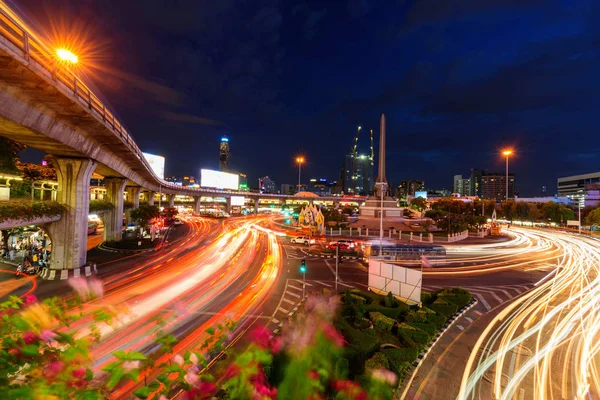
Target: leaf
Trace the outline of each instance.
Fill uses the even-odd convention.
[[[125,351],[121,350],[118,350],[113,353],[113,354],[117,359],[122,360],[128,360],[128,355]]]
[[[121,380],[124,375],[124,373],[123,369],[119,367],[120,368],[115,368],[111,371],[111,375],[106,385],[109,390],[112,390]]]
[[[91,369],[87,368],[86,367],[86,372],[83,379],[88,382],[92,381],[94,377],[93,371]]]
[[[163,373],[164,374],[160,374],[156,379],[158,381],[162,383],[163,383],[168,380],[168,378],[167,374]]]
[[[39,356],[40,354],[38,345],[34,344],[29,344],[31,345],[26,345],[21,348],[21,351],[24,355],[32,357],[35,356]]]
[[[127,354],[127,359],[130,360],[141,360],[139,361],[147,360],[147,357],[143,354],[139,352],[132,351]]]
[[[214,335],[215,333],[215,329],[211,327],[209,327],[209,328],[205,330],[205,332],[211,335]]]
[[[161,386],[160,383],[156,382],[153,382],[149,385],[148,385],[150,389],[152,392],[157,391],[160,387]]]
[[[150,388],[146,386],[144,386],[134,392],[134,395],[142,399],[147,399],[149,396],[151,392]]]

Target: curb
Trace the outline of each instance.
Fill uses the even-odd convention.
[[[300,306],[307,298],[308,297],[304,297],[304,298],[300,300],[298,304],[288,313],[287,317],[288,319],[292,317],[298,310]],[[283,325],[283,322],[280,322],[278,327],[277,328],[273,330],[272,336],[274,336],[280,333],[282,329]]]
[[[97,268],[95,263],[90,265],[73,269],[61,269],[63,270],[50,269],[46,267],[42,269],[38,275],[41,279],[48,280],[65,280],[71,278],[76,278],[84,276],[88,277],[97,273]]]
[[[444,333],[448,331],[456,321],[477,304],[478,302],[477,298],[472,298],[471,302],[464,307],[457,313],[448,320],[443,328],[436,336],[425,351],[423,351],[413,363],[414,368],[408,379],[406,382],[406,386],[403,391],[401,396],[397,398],[403,399],[406,398],[407,393],[413,380],[417,373],[421,365],[427,356],[440,339]],[[404,379],[402,383],[405,381]]]
[[[331,255],[314,254],[310,254],[313,256],[317,256],[321,258],[330,258],[334,259],[337,258],[333,255],[329,256]],[[353,260],[362,259],[362,257],[356,256],[341,256],[342,259]]]
[[[133,250],[129,249],[117,249],[100,244],[100,245],[96,246],[96,249],[107,252],[116,253],[123,253],[130,254],[143,253],[150,252],[158,250],[158,247],[150,249]]]

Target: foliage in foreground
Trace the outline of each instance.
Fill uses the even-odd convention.
[[[250,333],[251,343],[246,351],[229,353],[225,365],[220,362],[209,368],[226,347],[234,332],[234,323],[228,322],[206,330],[206,340],[198,347],[176,355],[177,339],[168,333],[157,333],[158,355],[120,350],[113,354],[113,359],[103,370],[101,375],[95,370],[91,349],[102,340],[102,334],[108,327],[117,331],[123,316],[111,307],[96,307],[102,304],[103,287],[98,280],[75,279],[70,282],[78,296],[46,299],[40,302],[30,295],[22,299],[14,297],[0,305],[0,385],[3,399],[56,399],[60,398],[87,399],[108,398],[114,390],[132,390],[137,398],[165,400],[182,391],[187,399],[272,399],[276,398],[295,399],[390,399],[397,376],[382,365],[374,363],[367,376],[361,378],[362,385],[347,379],[348,369],[342,356],[346,342],[331,324],[339,299],[318,297],[309,299],[300,318],[280,337],[274,337],[263,327],[254,328]],[[94,301],[93,322],[84,323],[84,301]],[[159,326],[167,326],[166,321],[157,321]]]
[[[10,201],[6,202],[0,202],[0,223],[11,219],[32,220],[37,218],[50,217],[61,215],[65,212],[65,206],[62,205],[56,202],[45,201],[23,202],[17,202]]]

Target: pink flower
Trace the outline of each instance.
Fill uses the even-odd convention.
[[[184,378],[186,382],[192,386],[198,386],[199,382],[200,384],[200,379],[196,374],[191,371],[188,371]]]
[[[237,365],[233,364],[230,364],[225,373],[225,379],[230,379],[238,375],[240,371],[240,369]]]
[[[323,332],[326,338],[331,341],[338,347],[343,347],[345,343],[345,341],[342,335],[330,324],[325,324],[323,328]]]
[[[65,364],[60,361],[55,361],[50,363],[44,372],[44,374],[47,378],[52,379],[56,377],[63,369]]]
[[[86,373],[86,369],[84,368],[79,368],[77,369],[72,371],[73,378],[80,379],[80,380],[84,378]]]
[[[256,345],[261,348],[265,349],[269,348],[270,337],[270,333],[265,327],[261,325],[253,329],[250,333],[250,337]]]
[[[372,378],[383,382],[387,383],[392,386],[396,383],[397,379],[397,378],[396,374],[391,371],[388,370],[383,368],[374,369],[371,373]]]
[[[198,365],[199,361],[198,356],[194,353],[193,352],[190,356],[190,362],[194,365]]]
[[[42,331],[39,336],[40,339],[46,342],[50,342],[59,336],[57,334],[49,330],[46,329]]]
[[[132,361],[125,361],[122,366],[124,371],[127,373],[140,368],[140,362],[139,360],[136,360]]]
[[[185,362],[182,356],[178,354],[174,356],[173,359],[174,362],[181,367],[183,366]]]
[[[315,371],[309,371],[308,374],[309,378],[313,380],[318,380],[319,378],[319,374]]]
[[[199,389],[201,393],[206,394],[210,394],[217,390],[217,386],[210,382],[202,381],[199,386]]]
[[[282,337],[274,337],[271,341],[270,345],[270,349],[272,353],[276,353],[280,352],[283,348],[283,340],[280,338]]]
[[[37,341],[38,340],[38,336],[35,333],[31,332],[25,332],[23,335],[23,339],[26,344],[31,344]]]
[[[100,298],[104,295],[104,291],[102,282],[96,279],[87,279],[79,277],[80,278],[72,278],[68,280],[69,284],[77,293],[81,299],[85,301],[96,298]]]
[[[36,296],[32,294],[29,294],[24,297],[24,305],[29,305],[35,303],[37,300]]]
[[[174,303],[174,307],[176,311],[179,316],[184,316],[188,314],[188,310],[187,309],[183,303],[179,301],[177,301]]]

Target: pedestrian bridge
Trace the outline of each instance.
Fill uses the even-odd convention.
[[[175,195],[224,197],[241,196],[254,198],[257,205],[259,199],[287,199],[289,195],[256,193],[241,191],[182,187],[163,180],[155,174],[130,133],[116,116],[89,87],[63,63],[57,59],[55,52],[4,3],[0,1],[0,135],[53,155],[58,178],[57,201],[67,206],[68,212],[58,221],[54,223],[52,239],[54,245],[52,265],[53,269],[72,269],[81,267],[86,261],[87,220],[89,205],[90,177],[94,172],[104,177],[107,198],[115,208],[106,220],[107,240],[121,240],[124,191],[131,192],[135,208],[139,203],[140,192],[145,192],[151,204],[155,193],[161,192],[173,199]],[[357,201],[355,197],[330,197],[318,199],[336,202]]]

